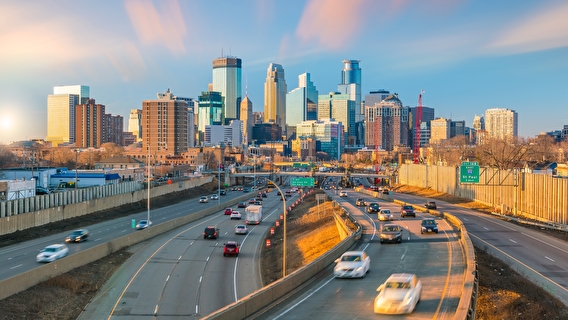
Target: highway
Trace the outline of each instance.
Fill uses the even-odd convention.
[[[197,319],[229,304],[245,296],[262,287],[260,268],[260,249],[264,244],[264,235],[279,217],[283,209],[283,204],[275,189],[263,201],[263,222],[259,225],[248,225],[249,235],[234,235],[234,225],[243,224],[244,220],[232,220],[221,212],[166,233],[133,248],[136,252],[120,270],[112,277],[78,319],[135,319],[148,317]],[[240,245],[239,257],[223,257],[223,243],[230,240],[237,240]],[[217,239],[203,239],[202,233],[207,225],[218,225],[221,236]],[[244,209],[232,207],[242,212],[244,217]]]
[[[270,309],[267,313],[260,315],[255,319],[378,319],[373,310],[373,302],[376,295],[376,288],[381,284],[393,273],[415,273],[423,283],[424,288],[421,301],[411,315],[391,315],[388,319],[453,319],[463,284],[464,260],[457,236],[446,221],[438,218],[440,234],[420,234],[420,220],[429,215],[420,213],[414,218],[399,218],[400,206],[387,202],[378,201],[382,208],[389,208],[395,215],[394,222],[404,228],[402,244],[380,244],[378,230],[383,222],[378,222],[376,214],[367,214],[364,207],[355,207],[355,198],[371,198],[347,188],[348,198],[335,197],[335,191],[327,192],[338,200],[359,222],[365,229],[363,239],[351,250],[365,250],[371,258],[371,271],[362,279],[337,279],[333,277],[333,266],[329,267],[307,287]]]

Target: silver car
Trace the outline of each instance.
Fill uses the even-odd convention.
[[[64,244],[54,244],[46,247],[40,251],[36,258],[37,262],[52,262],[56,260],[64,257],[67,256],[69,251],[67,246]]]
[[[390,210],[391,209],[381,209],[378,214],[378,220],[381,221],[389,221],[393,220],[393,215]]]

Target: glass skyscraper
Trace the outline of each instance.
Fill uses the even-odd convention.
[[[205,141],[205,127],[208,125],[222,125],[222,113],[224,103],[224,99],[220,92],[210,91],[204,91],[198,98],[198,130],[199,140],[201,143]]]
[[[332,92],[325,95],[319,95],[318,100],[318,120],[331,118],[342,123],[345,135],[345,139],[344,140],[346,145],[355,145],[356,141],[356,134],[355,117],[356,111],[355,101],[351,100],[347,94],[341,94],[337,92]]]
[[[270,63],[268,68],[264,91],[264,122],[269,123],[274,123],[278,125],[282,128],[285,128],[286,123],[286,99],[287,87],[283,68],[280,64]]]
[[[230,57],[223,57],[213,60],[213,91],[220,92],[224,99],[223,115],[222,116],[224,123],[226,119],[239,119],[240,105],[242,98],[242,85],[241,68],[242,62],[240,58]]]
[[[68,143],[75,143],[76,126],[75,121],[75,106],[79,104],[86,104],[90,96],[90,90],[89,86],[77,85],[71,85],[67,86],[54,86],[52,95],[48,95],[47,104],[47,135],[46,140],[52,142],[52,146]]]
[[[338,92],[349,95],[349,99],[355,101],[356,111],[357,114],[364,114],[364,107],[361,103],[361,70],[359,66],[359,60],[343,60],[344,66],[342,70],[341,76],[341,82],[338,86]]]
[[[302,121],[313,120],[317,120],[318,91],[310,79],[310,73],[304,73],[298,76],[298,87],[289,92],[286,96],[286,121],[288,126],[295,126]]]

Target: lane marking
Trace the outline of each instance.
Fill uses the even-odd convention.
[[[15,266],[14,266],[9,269],[14,269],[22,266],[24,264],[20,264]]]
[[[486,227],[482,227],[486,230],[490,230]]]
[[[512,241],[510,242],[517,243],[515,240],[511,239],[508,240]]]
[[[554,262],[556,261],[552,259],[547,256],[545,256],[545,258],[553,262]]]

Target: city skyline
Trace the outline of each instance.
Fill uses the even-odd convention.
[[[247,82],[246,92],[256,111],[263,111],[266,70],[270,63],[282,65],[288,83],[295,83],[298,75],[309,71],[313,83],[321,95],[336,91],[341,81],[343,60],[358,60],[362,78],[361,95],[382,89],[398,94],[404,106],[414,107],[421,90],[425,90],[423,105],[436,109],[436,117],[465,121],[470,128],[475,115],[484,115],[486,109],[501,108],[514,110],[518,113],[519,137],[531,137],[545,131],[558,130],[568,123],[567,102],[561,97],[568,84],[568,30],[568,4],[562,1],[502,1],[489,6],[479,1],[383,1],[361,0],[350,2],[348,7],[340,0],[310,0],[296,3],[254,1],[228,2],[221,11],[214,2],[136,1],[84,3],[53,1],[3,1],[0,5],[2,31],[0,39],[5,44],[0,52],[0,143],[30,139],[45,139],[47,135],[47,97],[57,85],[83,85],[91,87],[90,97],[106,107],[106,112],[129,119],[130,109],[139,109],[142,102],[169,88],[178,95],[196,99],[212,82],[211,62],[218,57],[228,56],[242,58],[242,80]]]

